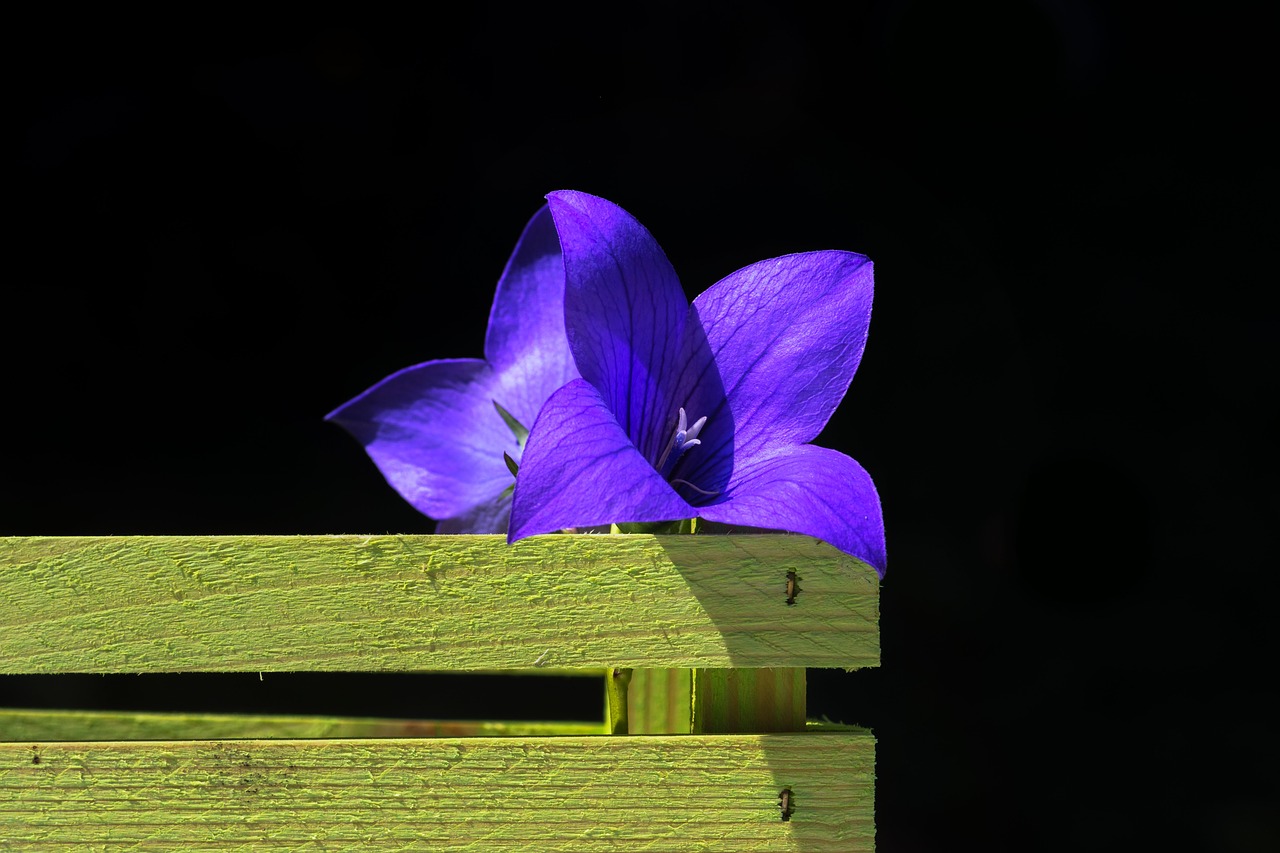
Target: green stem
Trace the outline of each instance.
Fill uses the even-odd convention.
[[[615,668],[606,671],[606,709],[607,713],[606,724],[610,733],[616,735],[628,735],[628,689],[632,676],[632,668]]]

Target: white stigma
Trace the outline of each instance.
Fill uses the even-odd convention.
[[[698,419],[691,427],[688,423],[686,411],[682,406],[678,411],[678,422],[674,435],[664,451],[656,467],[664,478],[669,478],[677,462],[687,450],[702,443],[697,437],[708,419],[704,416]]]

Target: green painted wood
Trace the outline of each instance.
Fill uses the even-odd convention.
[[[770,851],[868,851],[873,849],[874,738],[866,731],[780,735],[652,737],[605,737],[0,744],[0,845],[28,851],[63,849],[153,849],[248,850],[293,846],[320,849],[479,851],[602,851],[629,850]],[[778,797],[784,786],[792,790],[795,812],[782,821]]]
[[[803,731],[806,726],[806,672],[803,668],[743,669],[676,669],[644,669],[635,671],[630,686],[630,734],[697,733],[750,733]]]
[[[523,736],[593,735],[604,733],[602,722],[547,722],[455,720],[425,720],[269,715],[199,714],[15,709],[0,709],[0,741],[166,740],[344,738]]]
[[[806,672],[804,668],[744,669],[699,669],[693,672],[692,731],[696,733],[794,732],[806,730]]]
[[[629,735],[628,713],[629,709],[628,690],[632,678],[633,670],[629,668],[612,668],[605,673],[605,726],[607,733],[615,735]]]
[[[460,671],[547,668],[602,671],[606,668],[857,667],[879,665],[878,580],[872,568],[811,537],[784,535],[559,535],[535,537],[508,546],[501,536],[12,537],[0,539],[0,673],[239,671]],[[785,598],[787,570],[798,571],[804,589],[792,607]]]
[[[628,695],[630,734],[686,734],[691,732],[692,686],[692,669],[636,669],[633,673]]]

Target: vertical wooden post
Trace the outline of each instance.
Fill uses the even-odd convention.
[[[686,734],[691,732],[693,669],[667,669],[635,669],[629,691],[630,734]]]
[[[804,731],[806,718],[806,670],[802,668],[773,668],[765,669],[635,669],[628,695],[630,734],[735,734]]]
[[[806,670],[802,668],[773,668],[769,669],[697,669],[693,671],[692,722],[692,733],[759,733],[804,731],[806,719]]]

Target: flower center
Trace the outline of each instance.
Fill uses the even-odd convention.
[[[664,479],[670,480],[672,472],[682,455],[688,450],[701,443],[697,437],[708,419],[704,416],[700,418],[690,426],[687,421],[685,409],[681,407],[678,414],[678,422],[675,432],[655,467]]]

